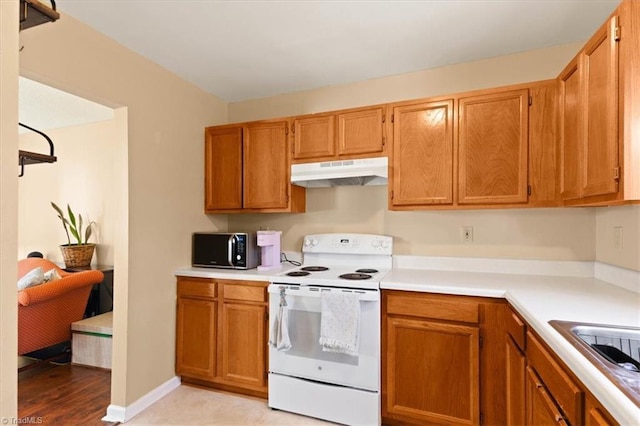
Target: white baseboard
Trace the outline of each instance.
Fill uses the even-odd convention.
[[[132,418],[166,395],[180,386],[181,382],[180,378],[175,376],[149,392],[131,404],[125,407],[111,404],[108,406],[106,415],[102,419],[102,421],[109,422],[116,422],[125,423]]]

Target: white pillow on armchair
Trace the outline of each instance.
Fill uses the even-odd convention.
[[[30,271],[17,281],[17,287],[18,291],[23,290],[27,288],[41,284],[45,281],[44,273],[42,267],[36,267]]]

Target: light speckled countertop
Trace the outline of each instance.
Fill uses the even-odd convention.
[[[556,353],[618,422],[624,425],[640,425],[640,409],[553,328],[548,323],[550,319],[640,327],[640,294],[594,278],[586,277],[532,275],[409,268],[396,266],[382,279],[381,288],[398,290],[498,298],[506,298],[519,313]],[[175,271],[176,276],[268,281],[271,277],[294,267],[288,264],[277,270],[263,272],[256,269],[245,271],[186,267]],[[545,272],[544,268],[535,271]]]

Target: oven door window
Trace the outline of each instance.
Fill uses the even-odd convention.
[[[324,351],[319,343],[320,334],[321,306],[320,290],[316,288],[301,287],[297,289],[288,288],[286,294],[286,299],[289,311],[288,320],[288,327],[292,348],[282,353],[271,346],[269,356],[269,371],[276,373],[374,391],[379,389],[380,314],[379,309],[379,291],[366,291],[366,297],[360,303],[361,312],[359,334],[359,352],[357,357],[344,354]],[[272,326],[279,308],[280,297],[277,285],[272,284],[269,288],[270,296],[270,326]],[[343,291],[335,288],[324,291]]]

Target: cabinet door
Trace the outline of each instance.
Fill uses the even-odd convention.
[[[584,424],[584,393],[577,383],[570,377],[563,365],[559,364],[551,353],[544,345],[541,340],[530,331],[527,331],[526,351],[527,361],[530,366],[535,369],[536,374],[540,377],[549,393],[553,395],[553,399],[561,411],[567,422],[573,425]]]
[[[229,128],[206,128],[205,133],[205,211],[232,209],[242,209],[242,127],[231,127]]]
[[[382,107],[348,112],[337,114],[338,124],[338,155],[348,155],[365,154],[382,153],[384,149],[383,140],[383,123],[384,111]]]
[[[559,188],[558,183],[559,179],[558,154],[559,147],[558,142],[558,82],[554,80],[546,83],[532,85],[529,90],[532,101],[529,110],[529,185],[531,189],[528,199],[528,206],[538,206],[557,205],[559,200]]]
[[[578,60],[574,59],[565,69],[559,78],[560,84],[560,164],[561,168],[560,179],[560,190],[562,200],[581,198],[581,162],[583,133],[580,83],[581,79]]]
[[[176,362],[176,374],[201,379],[211,379],[215,377],[216,341],[216,302],[179,297],[177,304]]]
[[[243,145],[244,153],[244,208],[265,209],[287,209],[290,183],[290,166],[287,145],[287,122],[248,123],[245,127]]]
[[[615,33],[617,24],[617,17],[613,17],[610,21],[595,34],[585,47],[583,56],[584,66],[584,81],[585,133],[583,157],[583,196],[617,193],[619,173],[618,166],[618,51]]]
[[[393,108],[393,138],[392,171],[392,204],[398,206],[406,205],[449,204],[453,203],[453,100],[431,102],[397,107]]]
[[[386,321],[386,346],[383,350],[387,357],[383,387],[383,415],[396,419],[417,422],[434,422],[458,425],[479,424],[479,328],[418,319],[388,317]]]
[[[568,426],[568,424],[560,412],[549,392],[537,375],[533,368],[527,367],[526,381],[527,391],[527,405],[526,407],[527,419],[526,426]]]
[[[459,185],[458,203],[463,204],[506,204],[527,202],[528,120],[528,89],[462,98],[459,102],[459,147]]]
[[[525,424],[525,386],[526,364],[526,357],[508,334],[506,337],[506,382],[507,418],[507,425],[512,426],[519,426]]]
[[[585,413],[585,426],[611,426],[619,424],[614,421],[606,411],[601,407],[599,403],[590,397],[586,398]]]
[[[218,354],[218,378],[231,384],[254,388],[263,388],[266,392],[266,375],[267,371],[266,358],[267,345],[266,338],[267,331],[266,324],[266,307],[262,305],[254,305],[226,302],[222,304],[220,324],[220,342]]]
[[[302,118],[294,120],[293,126],[294,138],[294,160],[328,157],[335,155],[335,115],[325,115],[323,116]]]

